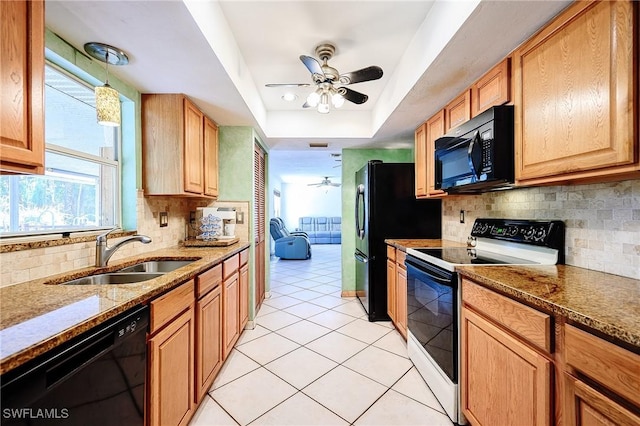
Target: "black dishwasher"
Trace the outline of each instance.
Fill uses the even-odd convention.
[[[1,377],[1,396],[2,410],[0,418],[2,425],[142,425],[144,420],[145,382],[147,359],[146,336],[149,320],[148,306],[138,306],[90,330]]]

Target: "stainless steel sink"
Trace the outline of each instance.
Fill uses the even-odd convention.
[[[133,272],[140,273],[144,272],[149,273],[167,273],[194,262],[194,260],[160,260],[156,261],[148,261],[144,262],[124,268],[117,272]]]
[[[112,273],[107,273],[88,276],[61,283],[64,285],[90,285],[113,284],[124,284],[135,283],[150,280],[161,276],[164,274],[159,272],[153,273],[132,273],[114,272]]]

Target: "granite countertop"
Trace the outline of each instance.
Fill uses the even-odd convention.
[[[466,243],[461,243],[453,241],[448,240],[436,239],[386,239],[385,243],[403,251],[406,251],[407,248],[442,247],[466,247]]]
[[[227,247],[204,248],[198,247],[175,247],[158,250],[116,261],[103,268],[92,267],[0,288],[0,374],[7,372],[93,327],[137,305],[142,304],[208,269],[213,265],[249,247],[249,242],[240,242]],[[59,283],[96,273],[111,272],[143,261],[161,259],[183,260],[187,258],[195,262],[154,279],[138,283],[99,285],[59,285]]]
[[[455,269],[462,275],[487,287],[511,296],[528,304],[566,318],[574,323],[583,325],[631,345],[640,351],[640,280],[610,274],[567,265],[554,265],[552,266],[459,266]]]

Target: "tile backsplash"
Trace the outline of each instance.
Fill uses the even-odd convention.
[[[640,279],[640,180],[629,180],[619,182],[585,185],[537,187],[492,192],[478,195],[462,195],[443,199],[443,238],[455,241],[466,242],[475,218],[481,217],[498,218],[562,220],[566,227],[565,263],[576,266],[633,278]],[[465,210],[465,224],[459,223],[460,210]]]
[[[137,233],[151,237],[152,242],[148,244],[133,243],[122,246],[113,256],[110,261],[116,260],[150,251],[178,245],[186,236],[189,213],[199,207],[219,205],[217,203],[199,199],[153,196],[155,197],[144,197],[142,191],[138,191],[136,203],[138,229]],[[95,241],[63,245],[0,253],[0,286],[5,286],[95,265]],[[225,206],[232,206],[244,212],[246,219],[248,216],[249,202],[219,202]],[[248,221],[243,225],[237,225],[236,232],[241,238],[248,239]],[[168,212],[168,226],[159,227],[159,212]],[[110,245],[119,239],[108,240]]]

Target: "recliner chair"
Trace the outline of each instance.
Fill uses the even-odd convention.
[[[290,233],[286,228],[281,218],[272,218],[270,221],[270,233],[275,242],[275,255],[283,259],[309,259],[311,256],[311,252],[310,243],[307,237],[301,233]]]

